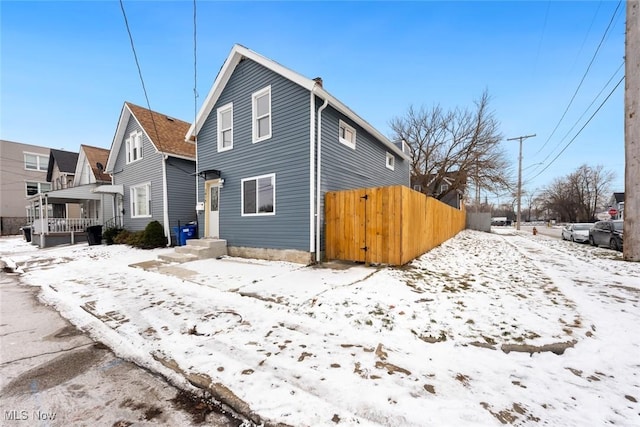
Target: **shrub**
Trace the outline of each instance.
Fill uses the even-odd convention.
[[[125,229],[121,230],[118,234],[114,236],[113,240],[115,244],[128,244],[129,239],[132,234],[133,233]]]
[[[166,246],[167,242],[167,238],[164,234],[164,229],[162,225],[157,221],[152,221],[148,223],[143,233],[142,242],[141,248],[146,249],[150,249],[155,248],[162,247]]]
[[[107,245],[111,245],[117,242],[115,240],[119,234],[124,231],[122,228],[114,227],[110,227],[112,228],[107,228],[102,234],[102,236],[105,241]]]

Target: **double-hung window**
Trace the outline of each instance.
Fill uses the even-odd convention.
[[[356,130],[341,120],[339,122],[339,141],[353,149],[357,148],[356,147]]]
[[[275,215],[275,174],[271,174],[255,177],[247,178],[241,180],[242,186],[242,216],[263,215]]]
[[[269,86],[252,94],[252,121],[253,143],[271,138],[272,134],[271,111],[271,86]]]
[[[218,152],[233,149],[233,104],[230,103],[218,108],[217,113],[218,134],[217,136]]]
[[[126,154],[127,158],[126,163],[131,163],[141,159],[142,157],[142,133],[139,131],[133,131],[130,135],[126,140],[126,148],[127,152]]]
[[[43,171],[47,171],[48,165],[48,157],[41,155],[28,153],[24,153],[24,168],[28,170]]]
[[[51,191],[51,183],[32,182],[28,181],[26,183],[26,192],[27,196],[31,196],[40,193]]]
[[[131,211],[131,218],[140,217],[151,217],[151,193],[150,195],[151,186],[150,182],[136,186],[130,187]]]

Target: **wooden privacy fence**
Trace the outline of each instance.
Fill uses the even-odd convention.
[[[465,211],[451,207],[437,200],[403,186],[393,186],[329,192],[325,194],[325,253],[328,260],[334,259],[395,265],[402,265],[432,249],[452,237],[465,228]]]

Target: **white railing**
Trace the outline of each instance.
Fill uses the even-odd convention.
[[[88,226],[100,225],[100,221],[98,219],[84,218],[49,218],[47,219],[35,219],[33,222],[33,233],[38,234],[44,232],[45,234],[54,233],[84,232]]]

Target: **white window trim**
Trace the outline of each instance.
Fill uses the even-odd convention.
[[[148,218],[152,217],[151,210],[151,182],[144,183],[133,186],[130,187],[130,206],[131,218]],[[146,215],[137,215],[134,208],[134,204],[135,196],[134,191],[138,188],[147,187],[147,208],[149,213]]]
[[[241,216],[274,216],[276,213],[276,173],[271,173],[273,174],[268,174],[257,176],[245,178],[241,180]],[[259,206],[258,201],[258,197],[259,193],[257,185],[257,181],[262,178],[266,178],[268,177],[272,178],[273,190],[273,212],[267,212],[245,213],[244,210],[244,182],[256,180],[256,211]]]
[[[339,120],[339,131],[338,133],[339,137],[339,141],[345,145],[355,150],[356,148],[356,132],[355,128],[352,127],[342,120]],[[350,130],[353,136],[353,141],[349,141],[348,139],[343,138],[340,134],[340,128],[342,128],[343,126],[346,129]]]
[[[273,131],[272,124],[272,110],[271,87],[270,85],[252,94],[252,138],[253,144],[264,140],[271,139]],[[269,111],[268,115],[269,121],[269,133],[261,137],[258,137],[258,131],[257,120],[266,116],[257,117],[257,98],[265,94],[266,92],[269,97]]]
[[[48,163],[49,157],[41,153],[23,152],[23,164],[24,170],[32,172],[47,172],[48,168]],[[26,157],[27,155],[36,157],[36,169],[27,168],[27,164]],[[43,162],[40,162],[42,158]]]
[[[134,131],[129,134],[129,137],[125,141],[125,147],[126,151],[125,156],[125,163],[128,164],[134,163],[140,160],[142,160],[143,156],[143,152],[142,147],[143,143],[142,138],[142,131]],[[139,144],[138,157],[133,160],[129,160],[132,156],[133,152],[133,148],[132,143],[137,135]]]
[[[387,169],[394,170],[395,164],[395,156],[391,153],[387,152],[386,155],[386,165]]]
[[[218,127],[217,136],[217,148],[218,152],[227,151],[233,149],[233,103],[229,103],[222,106],[217,109],[217,129]],[[231,111],[231,125],[229,129],[223,129],[221,126],[221,114],[226,112]],[[231,144],[228,148],[223,146],[223,142],[222,133],[226,130],[231,130]]]

